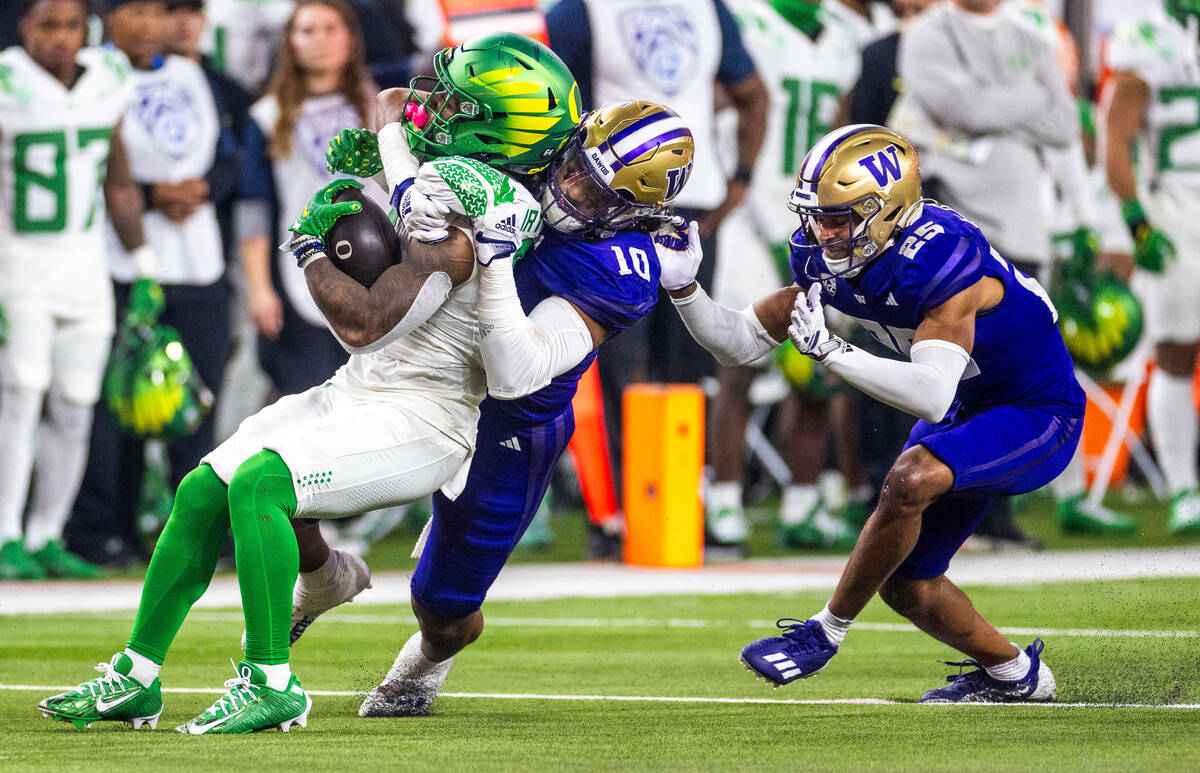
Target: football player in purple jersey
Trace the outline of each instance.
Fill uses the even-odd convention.
[[[434,495],[434,512],[411,580],[412,606],[421,628],[404,644],[385,680],[368,695],[360,709],[361,716],[417,716],[427,714],[459,651],[480,637],[485,622],[480,609],[484,597],[536,512],[574,428],[571,400],[600,343],[637,322],[653,308],[658,295],[659,267],[655,242],[681,225],[667,217],[667,207],[683,187],[691,171],[694,146],[690,130],[674,112],[652,102],[634,101],[609,104],[586,115],[550,166],[539,194],[546,226],[542,241],[514,265],[511,257],[518,245],[476,240],[480,275],[478,310],[489,397],[482,403],[475,450],[464,489],[453,499],[441,492]],[[303,566],[293,611],[292,640],[298,639],[316,617],[361,590],[365,582],[336,568],[346,562],[324,544],[317,529],[296,525]],[[488,227],[490,235],[504,229]]]
[[[867,394],[919,418],[905,448],[888,473],[880,496],[827,606],[809,620],[780,619],[783,634],[750,643],[741,651],[744,665],[777,687],[826,668],[854,619],[875,594],[926,633],[969,656],[948,686],[926,692],[923,702],[1049,701],[1055,694],[1054,676],[1040,658],[1041,640],[1022,650],[989,625],[945,574],[952,556],[979,524],[993,497],[1027,492],[1046,484],[1064,469],[1079,442],[1085,400],[1056,324],[1057,313],[1041,287],[994,251],[977,227],[953,210],[922,197],[917,155],[909,140],[881,126],[860,124],[840,128],[824,136],[805,156],[789,205],[802,219],[792,239],[792,284],[739,311],[717,305],[691,280],[700,258],[691,244],[660,250],[662,282],[694,337],[726,364],[750,363],[789,337],[797,348]],[[831,335],[825,327],[822,305],[827,304],[860,322],[879,343],[910,359],[906,362],[876,357]]]

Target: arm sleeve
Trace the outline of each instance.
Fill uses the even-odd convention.
[[[713,0],[721,32],[722,48],[716,76],[717,81],[725,85],[735,84],[754,74],[757,70],[743,43],[735,20],[722,0]]]
[[[721,365],[744,365],[755,361],[769,353],[781,343],[775,340],[767,333],[752,306],[740,311],[728,308],[713,301],[699,284],[691,295],[681,299],[672,298],[672,302],[692,337],[713,355]]]
[[[584,0],[563,0],[546,13],[546,26],[551,49],[560,57],[575,77],[580,89],[583,109],[592,109],[592,36],[589,17]]]
[[[478,308],[479,321],[482,330],[481,351],[490,395],[499,399],[515,399],[531,394],[545,386],[554,378],[580,363],[593,349],[592,335],[582,317],[566,300],[553,296],[539,303],[527,317],[522,309],[513,277],[511,261],[496,260],[481,269]]]
[[[878,357],[847,344],[826,356],[823,362],[830,370],[870,396],[895,408],[933,423],[941,421],[952,404],[960,380],[969,360],[969,355],[960,346],[944,340],[930,339],[912,344],[909,363]]]
[[[1037,118],[1048,107],[1049,99],[1045,89],[1030,89],[1027,84],[985,85],[976,82],[962,66],[951,42],[941,27],[934,22],[921,23],[919,16],[901,37],[898,57],[899,73],[907,90],[939,123],[975,134],[991,133],[1018,128]]]

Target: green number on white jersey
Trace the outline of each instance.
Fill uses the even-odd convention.
[[[62,131],[20,133],[13,137],[14,151],[14,173],[13,222],[15,230],[20,233],[56,233],[65,230],[68,222],[69,182],[66,169],[67,165],[68,142],[66,133]],[[103,181],[108,154],[110,128],[80,129],[77,134],[77,149],[83,150],[95,142],[103,142],[105,147],[97,164],[95,181],[85,228],[92,225]]]
[[[781,172],[786,176],[796,175],[801,159],[818,139],[830,130],[840,93],[836,85],[821,81],[809,81],[785,76],[780,83],[788,98],[784,122]]]

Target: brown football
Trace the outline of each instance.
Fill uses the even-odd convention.
[[[389,219],[387,212],[361,190],[349,187],[334,195],[334,202],[357,201],[362,204],[362,210],[355,214],[339,218],[326,233],[324,241],[327,254],[336,267],[366,287],[370,287],[383,272],[401,259],[401,245],[399,236]]]

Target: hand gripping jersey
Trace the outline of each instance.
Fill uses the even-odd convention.
[[[843,17],[827,12],[825,4],[821,6],[822,30],[815,40],[800,31],[765,3],[744,1],[730,5],[738,21],[744,42],[770,93],[771,103],[764,142],[754,169],[754,182],[748,195],[748,209],[757,229],[769,243],[784,244],[794,226],[794,218],[786,207],[801,162],[810,148],[832,128],[841,98],[857,81],[861,64],[858,39]]]
[[[1138,150],[1139,195],[1152,221],[1159,223],[1194,223],[1200,213],[1200,66],[1196,39],[1178,22],[1164,15],[1151,19],[1128,22],[1117,27],[1107,51],[1111,69],[1132,72],[1148,86],[1150,93]]]
[[[1084,396],[1074,376],[1072,360],[1056,326],[1057,312],[1039,283],[1018,271],[992,249],[976,226],[948,207],[926,201],[886,252],[854,279],[823,278],[822,302],[858,320],[875,339],[897,353],[907,356],[916,330],[926,312],[990,275],[1004,283],[1005,296],[996,307],[977,316],[971,358],[955,396],[965,408],[976,409],[1005,404],[1044,406],[1064,416],[1083,416]],[[828,273],[820,256],[808,260],[804,252],[794,248],[791,261],[795,282],[807,288],[815,272]]]
[[[558,296],[571,302],[600,325],[611,335],[630,327],[652,309],[657,299],[660,268],[651,236],[636,231],[624,232],[603,241],[587,242],[548,229],[541,243],[517,264],[514,274],[519,296],[526,315],[547,297]],[[576,391],[577,382],[596,357],[595,350],[576,366],[552,380],[549,385],[526,397],[509,401],[488,399],[485,410],[525,424],[535,424],[551,420],[567,410]]]
[[[105,210],[102,186],[109,154],[109,137],[133,96],[129,63],[120,52],[84,48],[76,59],[84,71],[70,91],[37,64],[18,46],[0,53],[0,291],[19,290],[26,299],[36,298],[55,305],[55,313],[70,315],[84,307],[111,302],[104,234]]]
[[[373,394],[402,393],[407,401],[421,404],[424,418],[468,448],[473,447],[480,403],[486,395],[486,381],[482,362],[477,312],[479,272],[477,264],[469,280],[452,289],[444,303],[426,322],[411,332],[373,352],[353,354],[332,380],[335,384]],[[524,187],[514,181],[512,185],[518,202],[524,205],[527,216],[518,218],[521,227],[528,223],[540,224],[540,206]],[[501,174],[472,161],[473,168],[482,168],[499,178]],[[468,222],[463,229],[470,236],[470,226]],[[440,166],[448,160],[438,160]]]

